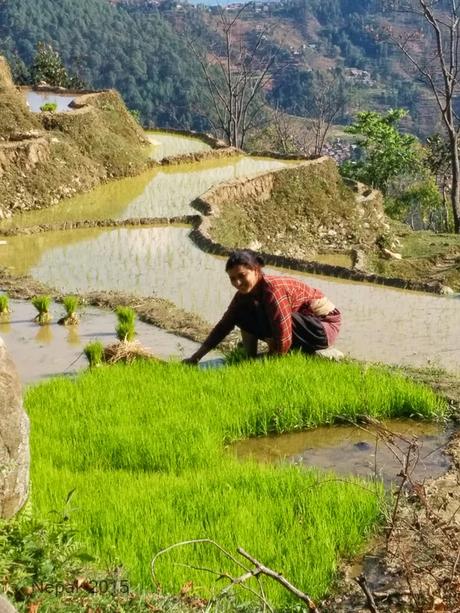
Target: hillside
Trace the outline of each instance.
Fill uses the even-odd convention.
[[[80,108],[68,113],[48,113],[32,114],[26,105],[24,96],[14,87],[9,68],[5,60],[0,55],[0,192],[2,196],[0,206],[0,217],[8,217],[15,211],[48,206],[77,192],[85,191],[110,178],[138,173],[145,165],[147,154],[145,147],[147,143],[139,126],[127,111],[117,92],[110,91],[82,96],[77,99]]]
[[[210,50],[210,63],[219,43],[216,28],[219,12],[216,8],[198,7],[173,1],[123,0],[114,3],[107,0],[59,0],[10,0],[0,3],[0,50],[9,58],[18,77],[27,79],[27,67],[32,63],[37,42],[50,42],[60,53],[67,67],[93,88],[116,88],[121,94],[129,108],[140,110],[143,122],[164,126],[209,129],[210,102],[207,98],[199,65],[187,46],[186,31]],[[414,27],[408,19],[397,14],[383,13],[379,0],[292,0],[258,5],[246,13],[240,24],[240,35],[248,39],[261,29],[268,30],[262,52],[273,51],[278,55],[272,79],[265,93],[269,102],[292,114],[309,116],[316,71],[340,69],[345,87],[346,105],[338,120],[346,123],[363,108],[381,109],[401,106],[410,109],[414,120],[410,125],[424,135],[433,132],[432,101],[420,95],[421,87],[405,71],[399,54],[387,44],[378,41],[374,31],[381,25],[390,24],[409,30]]]

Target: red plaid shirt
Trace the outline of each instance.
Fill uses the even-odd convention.
[[[262,305],[267,316],[274,342],[274,349],[276,353],[283,354],[290,350],[292,342],[292,312],[298,312],[309,315],[313,314],[310,305],[311,301],[324,298],[324,294],[320,290],[313,288],[299,280],[289,277],[264,275],[250,294],[236,293],[227,310],[207,338],[204,343],[210,350],[224,339],[237,324],[239,313],[250,304],[258,303]],[[330,344],[335,339],[340,323],[340,315],[328,318],[328,314],[321,318]],[[328,325],[329,319],[332,326],[330,330]]]

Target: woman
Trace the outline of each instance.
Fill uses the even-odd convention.
[[[248,250],[237,250],[230,255],[225,268],[231,283],[237,291],[226,312],[197,351],[184,362],[196,365],[201,358],[214,348],[237,326],[241,329],[243,344],[249,356],[254,358],[257,354],[257,343],[259,339],[267,342],[270,355],[282,355],[295,348],[306,353],[312,353],[319,349],[323,349],[333,344],[341,325],[341,315],[338,309],[326,298],[322,292],[294,278],[279,276],[264,275],[262,269],[264,262],[260,256]]]

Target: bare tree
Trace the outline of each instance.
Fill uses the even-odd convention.
[[[255,32],[245,34],[242,27],[244,14],[254,3],[247,3],[234,13],[221,8],[217,21],[217,32],[219,36],[219,42],[213,44],[211,48],[201,49],[196,41],[189,40],[189,47],[200,64],[207,87],[207,93],[214,117],[208,117],[217,133],[222,134],[228,145],[243,149],[248,132],[259,120],[264,107],[263,94],[264,89],[272,77],[277,52],[272,45],[268,44],[268,28],[262,27]]]
[[[409,32],[404,34],[397,34],[393,28],[386,28],[386,38],[398,48],[419,77],[432,92],[441,116],[448,140],[452,182],[450,193],[455,232],[460,234],[460,158],[459,153],[460,119],[455,106],[456,98],[459,92],[459,69],[460,17],[457,0],[387,0],[387,5],[391,10],[410,15]],[[416,17],[417,24],[413,23]]]
[[[314,155],[321,155],[324,147],[326,138],[335,118],[343,111],[345,104],[345,99],[342,80],[339,74],[328,72],[329,73],[322,72],[317,74],[313,96],[312,114],[313,118],[314,146]]]

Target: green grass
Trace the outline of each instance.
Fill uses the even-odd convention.
[[[133,586],[151,587],[149,567],[153,555],[162,548],[185,539],[210,537],[233,552],[240,545],[264,563],[278,570],[313,597],[322,596],[331,586],[339,557],[356,553],[382,513],[382,489],[363,488],[361,482],[336,480],[331,476],[291,466],[263,466],[248,462],[241,463],[225,450],[225,444],[245,437],[295,430],[367,414],[377,417],[410,416],[435,417],[444,414],[445,406],[430,390],[380,369],[345,363],[333,364],[296,355],[277,360],[251,362],[213,371],[202,371],[179,364],[138,363],[98,369],[79,376],[75,381],[59,379],[28,390],[25,402],[32,420],[32,473],[34,510],[39,515],[61,507],[69,491],[76,487],[73,516],[90,551],[113,567],[114,559],[123,563]],[[188,580],[193,579],[196,591],[206,595],[215,583],[213,576],[174,564],[180,562],[236,573],[236,569],[215,550],[203,545],[175,550],[159,560],[158,571],[163,590],[174,593]],[[279,586],[270,584],[267,589],[270,598],[279,608],[293,601]]]

